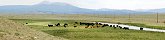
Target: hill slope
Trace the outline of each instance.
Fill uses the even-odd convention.
[[[59,37],[55,37],[42,32],[31,29],[21,24],[13,22],[13,21],[2,18],[0,18],[0,40],[66,40],[64,39]]]
[[[110,9],[104,8],[107,10],[102,9],[104,10],[100,9],[89,9],[77,7],[66,3],[55,2],[53,3],[45,2],[41,2],[41,3],[34,5],[12,5],[0,6],[0,12],[3,13],[9,13],[7,12],[12,13],[22,13],[20,14],[25,13],[34,13],[38,12],[41,13],[39,12],[46,13],[56,14],[54,13],[59,14],[61,13],[66,14],[115,14],[113,13],[121,14],[136,13],[151,13],[149,12],[143,12],[128,10],[124,10]]]

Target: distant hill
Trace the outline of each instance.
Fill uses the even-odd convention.
[[[138,11],[145,12],[149,12],[160,13],[165,13],[165,8],[160,8],[162,9],[149,9],[139,10],[135,10]]]
[[[154,12],[146,11],[139,11],[127,10],[123,10],[109,9],[103,8],[105,9],[92,9],[80,8],[66,3],[54,2],[55,3],[45,2],[41,2],[41,3],[34,5],[14,5],[0,6],[0,12],[3,13],[35,13],[39,12],[42,13],[57,14],[62,14],[60,13],[65,14],[121,14],[136,13],[142,14],[145,13],[152,13]]]

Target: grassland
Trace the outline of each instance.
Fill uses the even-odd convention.
[[[164,37],[165,33],[156,32],[140,31],[134,30],[130,30],[118,29],[120,28],[115,29],[111,27],[97,28],[84,28],[84,26],[76,25],[79,27],[75,28],[73,26],[74,22],[81,22],[79,21],[84,22],[89,22],[86,20],[65,20],[49,19],[10,19],[19,23],[25,24],[26,23],[30,23],[26,25],[30,27],[33,29],[34,29],[40,30],[51,35],[56,36],[63,37],[67,39],[74,40],[163,40],[165,39]],[[47,24],[47,23],[51,24],[55,24],[60,23],[63,25],[64,23],[68,23],[70,25],[66,28],[65,28],[62,26],[58,27],[56,26],[52,27],[48,27]],[[89,21],[91,21],[90,19]]]
[[[80,20],[95,21],[104,22],[119,23],[117,22],[124,23],[135,23],[149,25],[146,27],[153,28],[165,29],[164,26],[165,28],[165,23],[163,23],[165,20],[165,14],[161,13],[163,14],[159,14],[159,18],[158,19],[159,19],[159,23],[157,23],[157,20],[156,14],[131,14],[130,17],[130,19],[128,15],[119,15],[115,14],[117,15],[111,14],[104,15],[102,14],[103,15],[95,14],[94,15],[88,14],[31,14],[17,15],[4,15],[2,16],[10,19],[34,19],[32,20],[39,19],[47,19],[51,20],[49,19],[54,20],[52,19],[59,20]],[[142,27],[144,27],[143,25]]]
[[[164,40],[165,34],[165,33],[156,32],[140,31],[134,30],[130,30],[118,29],[120,28],[115,29],[110,27],[98,28],[87,28],[87,29],[82,26],[78,25],[78,27],[76,28],[73,27],[73,23],[76,21],[77,22],[88,22],[97,21],[102,22],[117,23],[119,22],[123,24],[132,25],[141,27],[154,28],[161,29],[165,29],[165,24],[162,22],[165,21],[165,14],[159,14],[159,23],[156,22],[156,18],[157,19],[155,14],[145,14],[141,15],[137,14],[131,14],[130,19],[128,15],[112,15],[114,14],[110,15],[111,14],[105,15],[101,15],[93,14],[95,15],[88,14],[90,15],[84,14],[26,14],[24,15],[2,15],[2,17],[4,17],[22,24],[28,23],[30,23],[25,26],[28,26],[33,29],[35,29],[39,31],[42,31],[48,34],[55,36],[63,37],[67,39],[74,40]],[[47,24],[58,24],[56,23],[60,23],[62,24],[67,23],[70,25],[66,28],[62,27],[64,26],[56,27],[47,27]]]

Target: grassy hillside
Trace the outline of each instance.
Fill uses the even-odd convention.
[[[20,23],[16,23],[10,20],[3,18],[0,17],[0,40],[64,40],[66,39],[54,36],[44,33],[39,30],[35,30],[28,27]]]
[[[62,37],[72,40],[163,40],[165,39],[164,37],[165,33],[155,32],[142,31],[134,30],[130,30],[118,29],[120,28],[115,29],[111,27],[107,27],[109,26],[102,28],[83,28],[86,26],[77,25],[77,27],[76,28],[72,27],[74,26],[74,22],[89,22],[86,20],[63,20],[47,19],[10,19],[20,23],[25,23],[23,24],[27,23],[29,24],[26,24],[26,25],[34,29],[40,30],[51,35],[56,36]],[[47,24],[58,24],[56,23],[61,23],[61,26],[48,27]],[[64,23],[68,23],[70,25],[65,28],[63,26]]]

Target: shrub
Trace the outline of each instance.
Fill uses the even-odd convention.
[[[21,35],[19,33],[15,33],[16,37],[17,36]]]

